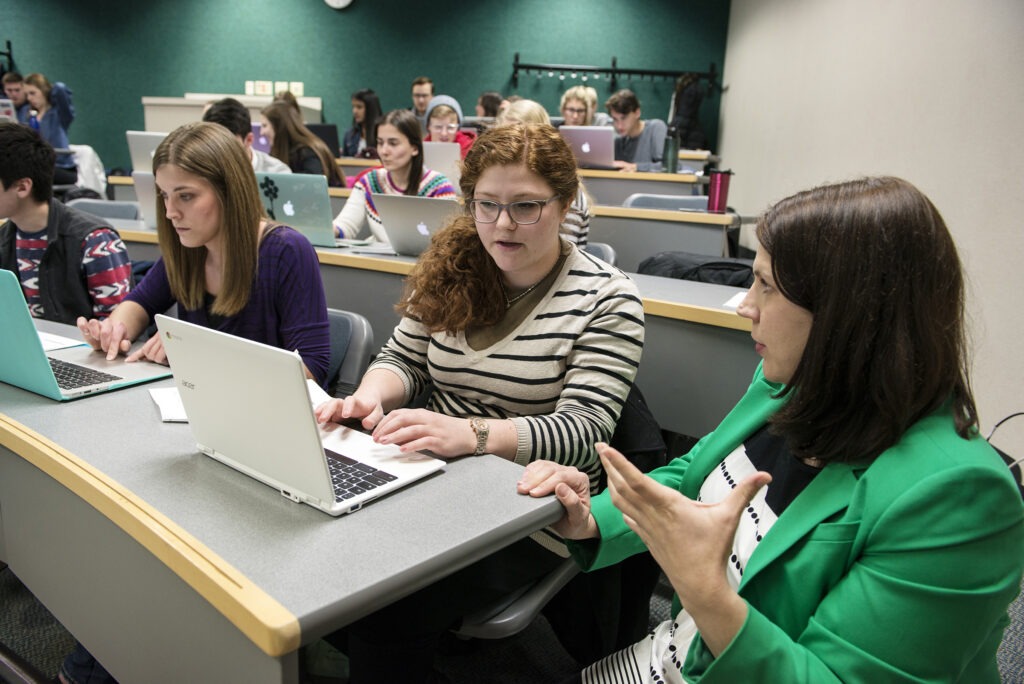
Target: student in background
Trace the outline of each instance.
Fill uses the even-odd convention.
[[[20,73],[13,71],[5,72],[2,78],[3,89],[5,97],[11,100],[15,108],[18,122],[23,123],[28,123],[30,107],[24,92],[24,78]]]
[[[262,110],[261,125],[261,133],[271,143],[271,155],[288,164],[293,172],[300,173],[326,175],[330,187],[345,187],[344,177],[331,152],[323,141],[305,126],[296,110],[287,102],[279,101],[272,103]]]
[[[423,167],[423,148],[419,126],[414,114],[408,110],[393,110],[382,118],[375,132],[382,166],[368,171],[357,179],[343,208],[333,221],[337,236],[350,239],[360,237],[368,226],[370,235],[374,240],[387,243],[387,238],[381,227],[381,220],[372,200],[372,194],[394,194],[440,198],[454,198],[455,189],[443,174]]]
[[[428,134],[424,141],[439,142],[456,142],[460,145],[461,155],[463,159],[476,138],[476,134],[460,130],[463,118],[461,107],[455,99],[447,95],[438,95],[431,100],[427,110],[427,126]]]
[[[292,173],[291,168],[280,160],[266,153],[252,148],[253,137],[251,118],[248,108],[233,98],[224,98],[213,103],[204,111],[203,121],[220,124],[229,130],[242,144],[251,162],[255,172],[270,173]]]
[[[603,112],[597,112],[597,91],[590,86],[577,85],[568,89],[563,93],[560,103],[560,111],[562,115],[564,125],[578,126],[611,125],[611,118]]]
[[[640,361],[644,335],[642,303],[630,278],[587,255],[560,237],[560,225],[579,189],[574,154],[552,126],[502,125],[484,133],[466,156],[460,183],[468,207],[435,236],[407,279],[400,307],[405,315],[352,396],[324,403],[317,411],[319,421],[359,419],[377,442],[399,445],[403,451],[425,449],[443,458],[488,453],[522,464],[544,457],[580,467],[596,482],[600,471],[593,443],[610,440]],[[439,635],[468,613],[549,572],[562,559],[528,538],[353,624],[347,631],[351,682],[426,682]],[[426,409],[404,409],[429,383],[435,388]]]
[[[659,172],[663,170],[662,160],[667,129],[665,122],[657,119],[642,120],[640,102],[631,90],[623,89],[612,95],[605,104],[612,118],[613,125],[618,135],[614,143],[615,155],[615,164],[620,170],[629,172],[640,171]]]
[[[0,267],[14,272],[19,278],[30,312],[37,318],[73,324],[79,316],[104,319],[126,295],[131,287],[131,264],[126,247],[115,230],[98,217],[66,206],[52,197],[54,150],[34,132],[20,124],[0,122],[0,215],[8,219],[0,228]]]
[[[578,190],[561,224],[561,233],[564,238],[582,248],[586,246],[588,237],[591,214],[589,206],[590,200],[581,180]],[[550,118],[545,109],[536,101],[521,99],[510,104],[498,117],[495,125],[524,124],[541,124],[550,125]]]
[[[500,93],[493,91],[486,91],[478,97],[475,109],[475,113],[477,117],[488,117],[493,118],[498,116],[498,111],[501,105],[503,99]]]
[[[676,591],[672,617],[644,640],[585,669],[583,682],[950,682],[999,682],[996,655],[1007,619],[1006,607],[1019,591],[1024,549],[1024,513],[1018,488],[1001,458],[981,437],[968,374],[963,272],[953,240],[937,209],[918,189],[897,178],[871,178],[816,188],[780,201],[758,220],[754,283],[736,312],[752,321],[752,335],[762,360],[745,395],[718,427],[685,455],[645,477],[607,445],[600,448],[610,489],[591,499],[586,476],[556,463],[531,463],[517,489],[536,497],[555,491],[567,514],[553,529],[576,542],[569,549],[585,568],[601,568],[649,548]]]
[[[71,97],[71,90],[61,82],[51,84],[42,73],[30,73],[25,79],[23,88],[31,109],[35,111],[35,124],[29,114],[29,123],[33,128],[37,128],[42,138],[54,148],[66,150],[70,147],[67,130],[75,118],[75,112]],[[55,166],[54,183],[61,185],[75,185],[78,180],[77,167],[73,156],[69,153],[57,154]]]
[[[352,126],[345,132],[342,147],[343,156],[376,158],[377,152],[376,127],[382,114],[382,110],[378,97],[374,91],[369,89],[363,89],[353,93],[351,101],[353,120]]]
[[[428,77],[424,76],[419,76],[413,82],[411,88],[411,94],[413,105],[410,109],[415,115],[421,127],[421,135],[426,135],[427,131],[427,108],[434,95],[434,85],[432,80]]]
[[[294,108],[301,118],[301,108],[295,95],[289,90],[283,90],[276,93],[274,97],[275,102],[280,101],[285,102]]]

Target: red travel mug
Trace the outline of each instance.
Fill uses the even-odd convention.
[[[730,178],[733,173],[731,170],[710,170],[709,175],[708,204],[707,211],[715,213],[724,213],[727,209],[728,192],[729,188]]]

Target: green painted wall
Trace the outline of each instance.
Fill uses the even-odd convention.
[[[143,129],[142,96],[181,96],[185,91],[242,93],[245,80],[304,81],[306,94],[324,98],[325,119],[346,128],[350,122],[349,94],[366,86],[378,91],[385,109],[410,106],[409,83],[420,74],[430,75],[439,91],[455,96],[470,115],[479,92],[492,89],[510,94],[513,54],[518,51],[522,62],[609,65],[615,55],[621,68],[706,70],[712,61],[723,70],[729,0],[651,0],[642,3],[623,0],[517,0],[462,2],[451,0],[411,3],[394,0],[356,0],[344,11],[331,10],[320,0],[147,0],[0,0],[0,44],[10,39],[19,72],[41,72],[72,87],[78,116],[70,131],[71,143],[92,144],[108,167],[129,165],[124,129]],[[670,79],[618,83],[636,90],[647,117],[666,118],[672,92]],[[562,90],[579,82],[555,78],[523,77],[515,93],[538,100],[554,113]],[[716,139],[719,103],[716,96],[704,100],[702,119],[712,141]],[[602,102],[610,93],[607,81],[592,82]]]

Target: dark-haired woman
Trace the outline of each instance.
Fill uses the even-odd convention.
[[[299,113],[293,105],[283,100],[277,100],[261,110],[261,132],[271,144],[271,155],[287,164],[294,173],[317,174],[326,176],[329,187],[345,187],[345,179],[334,158],[334,154],[323,141],[305,126]]]
[[[387,243],[388,239],[381,226],[381,220],[371,196],[375,194],[395,194],[446,199],[455,197],[455,189],[445,175],[423,167],[423,146],[419,124],[413,113],[408,110],[395,110],[388,113],[380,122],[375,131],[380,159],[382,166],[369,170],[357,179],[346,203],[334,220],[335,233],[340,237],[351,239],[366,233],[368,228],[370,237],[379,242]]]
[[[351,103],[353,119],[352,126],[345,132],[342,147],[343,156],[353,157],[362,156],[376,157],[377,138],[376,127],[383,113],[378,97],[372,89],[362,89],[352,94]]]
[[[921,681],[999,682],[995,656],[1006,621],[1006,607],[1018,591],[1024,554],[1024,509],[1017,489],[1001,459],[977,433],[977,414],[968,379],[964,322],[964,282],[955,245],[937,209],[915,187],[897,178],[876,178],[819,187],[779,202],[760,219],[754,283],[737,312],[752,321],[752,337],[763,359],[746,394],[715,431],[684,456],[644,477],[610,447],[600,447],[609,482],[608,493],[590,499],[586,476],[556,463],[531,463],[518,489],[535,496],[554,492],[568,511],[555,529],[577,541],[570,550],[586,569],[607,566],[646,548],[656,557],[677,592],[672,617],[644,640],[585,669],[583,682],[839,682]]]
[[[585,254],[560,236],[560,225],[577,193],[579,183],[572,151],[553,127],[533,124],[504,126],[485,132],[468,152],[460,181],[467,209],[437,234],[409,277],[400,306],[406,314],[352,396],[326,403],[317,411],[320,421],[360,418],[375,440],[407,450],[428,450],[443,458],[489,453],[523,465],[542,457],[579,467],[595,484],[600,473],[594,443],[610,439],[639,364],[643,341],[643,309],[634,284],[623,273]],[[549,571],[560,559],[528,538],[351,626],[348,646],[353,684],[376,681],[424,681],[438,636],[470,609],[476,609]],[[426,409],[402,409],[430,383],[435,388]]]

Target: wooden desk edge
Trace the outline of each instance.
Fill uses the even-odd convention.
[[[626,172],[611,170],[589,169],[578,169],[578,175],[582,178],[597,178],[627,181],[632,180],[655,181],[672,183],[703,184],[708,182],[707,177],[693,174],[651,172]]]
[[[606,205],[592,205],[592,212],[594,216],[598,216],[640,220],[647,220],[668,221],[682,223],[694,223],[730,226],[738,222],[738,218],[735,214],[663,209],[658,209],[635,207],[622,207]]]
[[[733,311],[666,301],[648,298],[643,298],[644,314],[680,320],[717,327],[745,331],[751,331],[751,321],[740,316]]]
[[[295,650],[300,646],[301,634],[297,618],[231,565],[147,503],[113,480],[58,445],[5,415],[0,413],[0,443],[68,489],[107,518],[156,557],[222,614],[268,656],[279,657]]]

